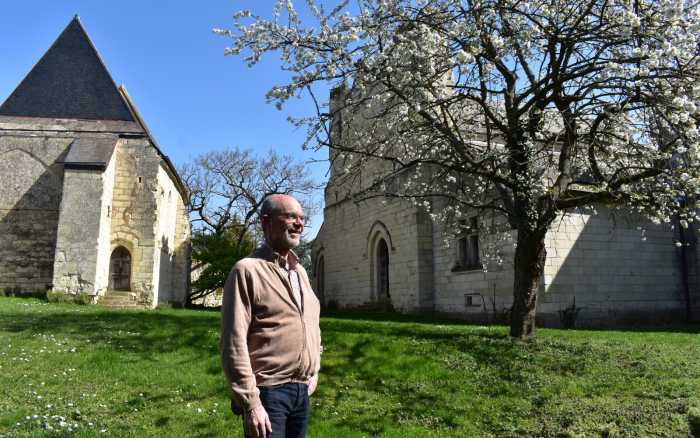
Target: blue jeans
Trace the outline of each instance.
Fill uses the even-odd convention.
[[[272,433],[267,435],[270,438],[301,438],[305,437],[310,409],[308,393],[308,385],[300,383],[288,383],[269,387],[259,386],[261,403],[268,414],[272,428]],[[245,438],[250,438],[247,433]]]

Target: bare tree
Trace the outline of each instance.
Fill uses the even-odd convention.
[[[180,167],[179,172],[188,190],[190,215],[193,226],[193,271],[200,273],[201,282],[193,282],[193,290],[190,298],[200,298],[223,286],[226,275],[235,262],[246,255],[259,238],[257,231],[259,209],[266,196],[273,194],[287,194],[295,196],[302,203],[308,216],[314,212],[313,195],[320,187],[314,182],[306,165],[288,156],[281,156],[273,151],[259,158],[249,150],[230,148],[219,151],[211,151],[198,156],[188,163]],[[225,258],[222,264],[214,261]]]
[[[265,197],[272,194],[288,194],[297,197],[305,208],[312,209],[312,195],[321,187],[314,182],[306,165],[295,160],[289,156],[280,156],[273,151],[262,157],[257,157],[249,150],[232,148],[219,151],[211,151],[199,156],[179,169],[180,174],[188,189],[190,210],[195,231],[220,234],[235,225],[240,240],[257,225],[257,213]]]

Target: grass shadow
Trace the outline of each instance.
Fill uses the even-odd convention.
[[[189,354],[199,357],[210,357],[218,355],[218,337],[219,319],[218,315],[199,315],[141,311],[94,310],[75,312],[67,308],[65,312],[29,315],[25,313],[7,311],[0,313],[0,330],[12,333],[45,334],[77,338],[95,345],[112,346],[138,355],[141,359],[155,360],[155,355],[186,350]]]

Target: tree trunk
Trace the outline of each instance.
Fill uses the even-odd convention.
[[[546,230],[538,230],[532,231],[519,229],[514,264],[514,300],[510,316],[510,336],[524,340],[534,336],[538,293],[546,257],[545,240]]]

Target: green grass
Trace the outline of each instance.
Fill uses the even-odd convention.
[[[690,434],[689,418],[696,418],[700,404],[700,337],[695,329],[660,332],[584,331],[539,330],[536,342],[511,342],[504,327],[469,326],[451,322],[429,323],[423,319],[387,315],[388,320],[339,313],[321,319],[325,350],[319,389],[312,399],[309,437],[373,436],[405,437],[496,437],[655,436],[682,437]],[[231,414],[218,356],[219,313],[187,310],[116,311],[94,306],[50,304],[34,299],[0,298],[0,436],[241,436],[240,420]]]

